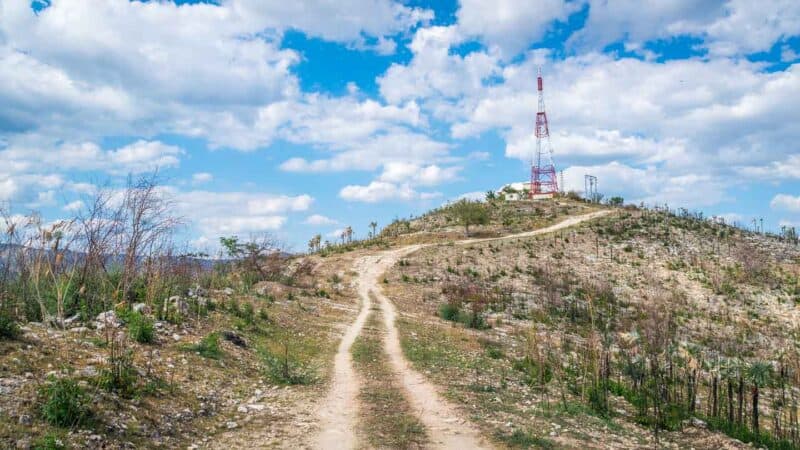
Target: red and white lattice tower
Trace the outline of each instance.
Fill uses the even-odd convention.
[[[539,68],[537,80],[538,90],[538,111],[536,117],[536,125],[535,129],[536,141],[536,151],[531,169],[531,186],[530,195],[532,199],[538,196],[558,194],[558,184],[556,176],[556,171],[552,157],[552,147],[550,141],[548,123],[545,108],[543,93],[543,82],[541,74],[541,68]]]

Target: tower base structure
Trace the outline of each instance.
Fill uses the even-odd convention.
[[[554,165],[551,164],[543,167],[537,166],[533,166],[531,170],[531,183],[529,195],[529,198],[534,199],[535,197],[544,198],[552,198],[555,194],[559,192],[558,184]],[[541,197],[545,195],[547,197]]]

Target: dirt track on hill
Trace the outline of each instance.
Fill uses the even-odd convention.
[[[459,416],[455,407],[439,395],[435,386],[412,368],[403,354],[395,321],[397,312],[391,301],[382,294],[378,279],[401,258],[431,244],[408,246],[361,257],[353,267],[358,272],[357,285],[361,307],[358,315],[343,337],[335,357],[332,386],[319,413],[321,431],[315,442],[316,448],[324,449],[339,448],[357,448],[359,444],[356,432],[360,381],[353,367],[351,348],[362,329],[372,306],[372,297],[376,298],[382,311],[386,330],[384,337],[384,349],[407,397],[419,419],[425,425],[432,448],[465,450],[491,448],[487,440],[481,437],[476,428]],[[489,241],[529,237],[559,230],[608,214],[609,209],[588,214],[572,217],[551,226],[527,232],[502,237],[457,241],[457,246]]]

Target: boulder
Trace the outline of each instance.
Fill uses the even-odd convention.
[[[702,420],[695,417],[692,417],[690,420],[691,425],[698,428],[706,428],[707,426],[706,422]]]
[[[201,287],[197,284],[194,288],[190,288],[187,293],[187,296],[191,298],[199,297],[203,297],[207,296],[208,293],[206,289]]]
[[[78,321],[80,317],[80,313],[76,313],[76,314],[70,317],[64,319],[63,322],[65,326],[69,326],[74,323]]]
[[[98,329],[102,329],[108,327],[112,328],[116,328],[122,325],[121,321],[119,319],[116,314],[114,310],[110,310],[101,313],[96,317],[94,325]]]
[[[291,288],[280,283],[269,281],[265,281],[263,282],[259,282],[255,287],[255,291],[258,295],[263,296],[270,296],[275,299],[282,298],[286,297],[287,293],[291,290]]]
[[[222,292],[226,295],[229,296],[234,294],[234,290],[232,288],[228,287],[225,287]]]
[[[148,315],[152,313],[150,306],[144,303],[137,303],[132,306],[132,310],[136,312],[138,312],[145,315]]]
[[[90,378],[96,377],[99,373],[97,369],[93,366],[89,365],[80,370],[79,374],[83,377]]]
[[[241,348],[246,348],[247,344],[245,340],[240,336],[234,332],[225,330],[227,331],[222,331],[222,335],[224,339]]]
[[[189,312],[189,305],[182,297],[178,296],[172,296],[167,299],[164,304],[164,312],[168,314],[172,313],[177,314],[181,316],[186,316]]]

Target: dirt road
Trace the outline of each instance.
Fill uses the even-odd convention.
[[[372,296],[376,298],[382,311],[386,330],[384,338],[384,349],[413,409],[426,428],[433,448],[461,450],[491,448],[490,444],[467,422],[459,417],[455,407],[440,396],[435,387],[411,367],[403,355],[398,332],[395,323],[397,312],[391,301],[382,294],[378,278],[401,258],[427,245],[413,245],[366,256],[358,260],[354,268],[358,274],[357,285],[361,306],[357,318],[347,330],[335,356],[333,382],[330,391],[320,411],[320,421],[321,431],[316,441],[316,449],[342,449],[355,448],[359,445],[356,433],[358,405],[359,380],[352,363],[351,346],[360,333],[372,307]],[[553,232],[608,214],[609,209],[570,218],[545,228],[503,237],[457,241],[458,246],[495,240],[521,238]]]

